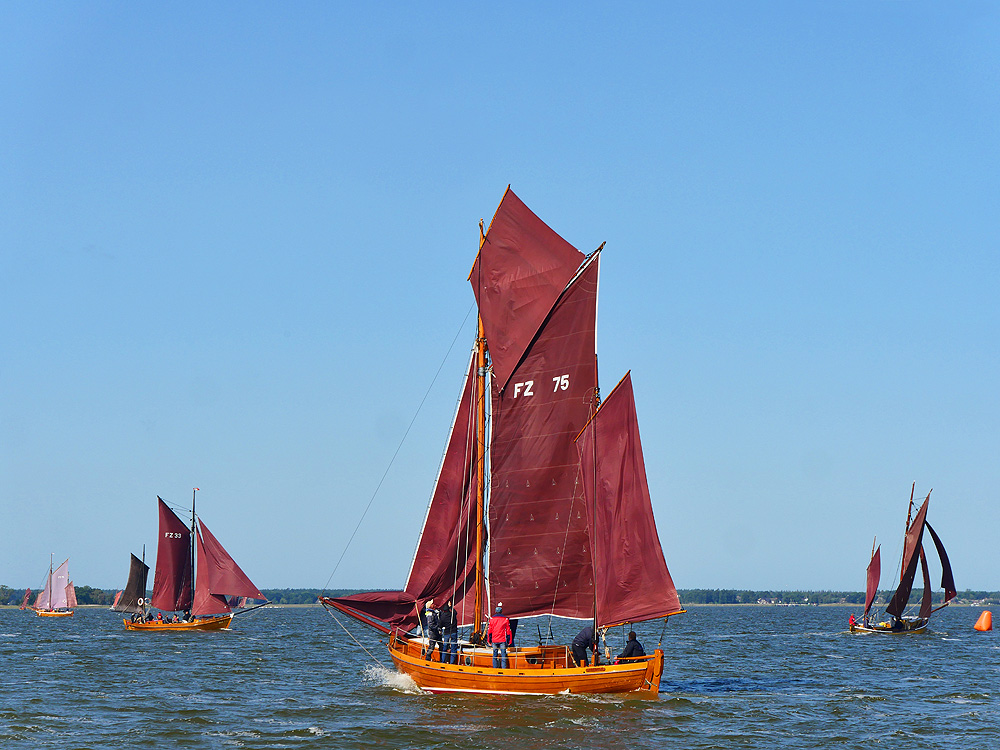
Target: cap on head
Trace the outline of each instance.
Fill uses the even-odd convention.
[[[433,599],[426,601],[425,608],[429,609],[434,607],[434,603]]]
[[[500,613],[502,610],[502,603],[498,603],[495,610],[496,613]]]

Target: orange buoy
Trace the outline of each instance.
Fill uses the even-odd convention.
[[[992,615],[990,610],[984,610],[978,619],[974,627],[976,631],[984,632],[992,630]]]

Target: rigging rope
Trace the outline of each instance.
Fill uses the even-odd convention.
[[[324,607],[328,613],[357,645],[367,653],[376,663],[385,668],[385,665],[370,652],[340,621],[332,612],[329,607]]]
[[[323,589],[324,594],[329,585],[373,503],[414,423],[429,395],[468,319],[476,304],[472,304],[469,309],[428,387],[385,470],[355,527]]]

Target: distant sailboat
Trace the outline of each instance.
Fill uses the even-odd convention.
[[[28,608],[27,605],[32,591],[29,587],[25,593],[20,606],[19,609],[24,610]]]
[[[666,565],[652,511],[629,373],[602,403],[599,396],[596,349],[596,318],[600,248],[586,257],[547,226],[508,188],[481,243],[470,278],[479,307],[478,334],[447,446],[405,589],[321,598],[321,602],[389,635],[389,654],[397,667],[426,691],[517,694],[624,693],[655,699],[663,668],[663,650],[617,663],[576,665],[566,645],[549,644],[508,649],[509,668],[494,668],[492,650],[484,641],[486,615],[502,600],[504,614],[513,618],[548,616],[584,620],[599,638],[612,626],[661,619],[684,612]],[[471,639],[460,643],[457,664],[431,662],[424,656],[428,639],[418,630],[418,614],[429,600],[440,604],[451,599],[460,626],[471,626]]]
[[[50,568],[44,588],[39,594],[34,604],[33,608],[38,616],[51,617],[73,616],[73,610],[77,605],[75,589],[72,581],[68,581],[68,559],[57,568],[53,569],[53,559],[50,555]]]
[[[128,582],[116,607],[117,611],[133,613],[133,619],[124,619],[125,629],[140,631],[169,630],[218,630],[227,628],[235,615],[268,604],[267,600],[226,551],[195,512],[195,489],[192,500],[192,519],[190,529],[158,496],[159,518],[159,535],[152,598],[144,598],[149,567],[132,554]],[[149,618],[150,607],[165,612],[184,612],[184,620],[177,622]],[[245,610],[236,607],[239,596],[263,602]],[[197,569],[194,563],[197,549]]]
[[[850,631],[856,633],[916,634],[925,632],[932,614],[947,605],[957,594],[950,562],[941,540],[926,519],[930,495],[930,491],[915,515],[912,514],[915,482],[911,492],[901,567],[900,582],[885,610],[889,619],[876,623],[872,622],[871,608],[877,591],[880,575],[880,548],[874,548],[867,572],[865,610],[861,622],[850,621]],[[927,561],[922,544],[924,528],[929,532],[938,554],[942,569],[941,585],[944,590],[944,603],[936,608],[932,608],[932,591]],[[919,563],[923,580],[923,593],[918,615],[905,615]]]

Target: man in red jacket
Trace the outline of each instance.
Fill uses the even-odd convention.
[[[513,637],[508,618],[502,615],[502,603],[498,602],[494,616],[490,618],[487,629],[486,636],[487,643],[492,644],[493,648],[493,668],[508,668],[507,646],[513,642]]]

